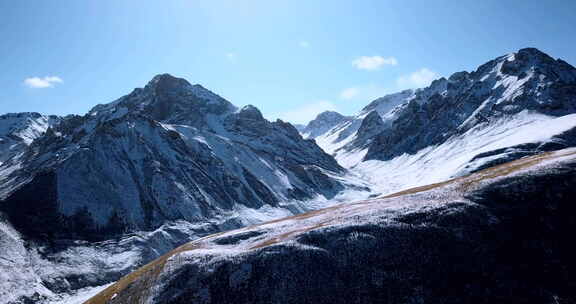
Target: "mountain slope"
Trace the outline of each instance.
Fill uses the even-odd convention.
[[[264,119],[258,109],[249,105],[239,109],[226,100],[198,85],[191,85],[186,80],[163,74],[155,77],[145,86],[109,104],[96,106],[85,116],[70,116],[53,126],[23,149],[18,158],[10,158],[0,166],[0,243],[11,249],[0,252],[0,266],[10,269],[0,282],[0,293],[12,303],[56,300],[72,292],[77,293],[89,287],[99,288],[116,280],[136,267],[183,243],[203,235],[236,228],[333,204],[349,195],[367,195],[367,188],[363,183],[349,180],[347,171],[312,141],[303,139],[292,125],[281,121],[271,122]],[[23,284],[28,287],[12,291],[14,287]]]
[[[574,146],[576,142],[573,136],[576,126],[576,120],[572,115],[576,113],[576,69],[560,59],[556,60],[536,49],[529,48],[491,60],[473,72],[458,72],[449,77],[436,80],[427,88],[403,92],[385,97],[394,101],[395,106],[386,107],[387,112],[369,111],[377,107],[370,105],[357,116],[355,124],[343,123],[315,139],[325,151],[334,155],[341,165],[377,184],[375,189],[383,193],[442,180],[527,155]],[[376,118],[376,112],[382,120]]]
[[[392,124],[390,129],[383,131],[370,146],[364,159],[388,160],[405,153],[412,154],[425,147],[445,142],[451,136],[461,134],[479,125],[488,125],[503,117],[510,117],[525,111],[556,117],[576,113],[576,69],[563,61],[554,59],[535,49],[523,49],[515,53],[500,57],[481,66],[475,71],[471,73],[462,72],[454,74],[448,79],[441,78],[432,83],[430,87],[422,90],[404,107]]]
[[[0,267],[7,270],[0,276],[0,298],[12,303],[68,302],[70,294],[85,297],[174,247],[203,236],[366,198],[405,190],[393,198],[340,206],[253,228],[236,238],[233,231],[212,244],[213,236],[193,244],[202,244],[200,258],[213,261],[190,266],[207,284],[234,299],[229,287],[244,293],[238,301],[269,302],[274,296],[287,301],[320,300],[319,295],[333,294],[335,303],[353,298],[371,299],[372,289],[362,289],[371,284],[393,286],[386,290],[395,303],[453,297],[441,286],[423,284],[434,280],[419,273],[420,269],[436,269],[437,262],[419,264],[431,257],[418,251],[423,240],[430,240],[429,249],[438,257],[448,246],[457,245],[456,256],[441,257],[441,262],[467,254],[482,256],[482,252],[458,251],[460,247],[475,248],[492,235],[476,235],[475,227],[515,232],[502,237],[525,237],[511,226],[497,226],[491,219],[507,220],[509,215],[487,206],[479,192],[512,186],[505,196],[492,197],[509,211],[532,196],[547,204],[543,210],[534,200],[529,203],[539,211],[529,215],[531,223],[549,223],[537,216],[556,206],[548,204],[556,192],[559,201],[572,199],[573,150],[540,154],[576,146],[575,68],[533,49],[524,49],[486,63],[472,73],[462,72],[434,81],[428,88],[404,91],[377,99],[352,118],[330,113],[313,128],[315,139],[304,139],[292,125],[281,121],[268,122],[254,106],[239,108],[205,88],[166,74],[158,75],[145,86],[109,104],[95,106],[86,116],[67,116],[17,148],[0,166]],[[176,262],[162,278],[168,285],[157,285],[146,295],[131,279],[120,281],[118,301],[125,301],[127,295],[177,303],[191,299],[219,302],[219,295],[203,289],[195,292],[194,278],[184,281],[190,270]],[[287,287],[265,289],[256,278],[253,285],[263,287],[262,298],[241,286],[247,269],[238,270],[228,260],[254,259],[259,268],[272,267],[261,276],[270,279],[280,273],[294,278],[279,281]],[[559,281],[549,280],[562,288],[537,285],[533,276],[523,276],[513,270],[523,265],[516,264],[500,278],[491,271],[481,278],[494,283],[505,277],[504,289],[510,290],[508,282],[526,279],[527,295],[553,295],[572,296]],[[322,226],[328,229],[317,239],[296,244],[290,240]],[[475,285],[473,292],[453,296],[495,299],[483,291],[501,286]],[[358,258],[388,267],[377,273],[368,272],[356,263]],[[336,292],[354,281],[346,273],[362,274],[352,291],[368,290],[368,294]],[[305,289],[300,282],[318,279],[307,270],[311,270],[331,284]],[[369,242],[347,242],[358,237],[329,233],[359,226],[358,235]],[[475,259],[458,269],[496,269],[494,264],[484,264]],[[410,257],[416,268],[397,263],[396,257]],[[416,200],[403,194],[433,189]],[[404,269],[413,282],[393,279]],[[429,227],[449,230],[448,236],[425,230]],[[501,238],[487,247],[490,261],[492,247],[507,243]],[[509,174],[508,167],[520,170],[504,181],[497,176]],[[388,234],[404,224],[417,229]],[[436,296],[406,290],[440,290]],[[355,248],[352,255],[340,250],[341,244]],[[382,241],[381,247],[370,247],[372,236]],[[462,230],[470,236],[468,243],[459,242]],[[301,258],[305,270],[289,262]],[[566,273],[555,269],[552,274],[562,279]],[[403,215],[415,216],[416,222],[403,220]],[[280,249],[267,247],[275,242],[283,243]],[[156,278],[145,276],[145,284],[152,284]],[[560,216],[554,219],[570,223],[571,219]],[[537,182],[530,180],[533,173],[541,177]],[[160,264],[172,265],[170,260],[161,259]],[[560,257],[552,255],[550,267]],[[530,225],[520,222],[522,229],[530,229]],[[437,224],[455,220],[455,225]],[[450,287],[453,281],[438,281]],[[316,142],[339,161],[321,150]],[[141,271],[128,277],[138,279]],[[484,175],[489,184],[479,183]],[[327,266],[315,271],[315,264]],[[221,272],[209,272],[213,265]],[[289,290],[302,290],[301,296]],[[337,273],[322,273],[325,268]],[[520,169],[534,165],[528,172]]]
[[[303,136],[303,137],[312,139],[327,132],[335,126],[342,123],[349,121],[351,118],[340,114],[336,112],[332,111],[326,111],[317,115],[315,119],[309,122],[300,132]]]
[[[26,148],[35,139],[43,135],[49,127],[56,125],[60,120],[60,118],[56,116],[45,116],[38,113],[11,113],[11,114],[0,115],[0,165],[10,158],[23,152]]]
[[[405,90],[398,93],[390,94],[373,101],[361,110],[359,114],[337,124],[322,133],[317,134],[315,138],[316,142],[328,153],[338,155],[340,150],[352,140],[355,138],[356,133],[360,127],[363,121],[371,112],[375,112],[382,116],[383,121],[390,122],[394,117],[395,109],[414,96],[414,90]]]
[[[130,231],[155,229],[167,221],[183,219],[192,222],[204,221],[235,209],[239,205],[251,208],[260,208],[266,205],[278,207],[280,202],[311,199],[319,195],[332,198],[346,187],[338,178],[346,171],[311,141],[304,140],[290,124],[279,121],[271,123],[264,119],[256,108],[249,106],[239,109],[215,94],[199,86],[192,86],[187,81],[167,75],[158,75],[143,89],[139,89],[113,103],[96,107],[85,116],[68,120],[34,143],[23,157],[20,169],[9,174],[0,188],[3,199],[2,208],[19,230],[32,237],[46,234],[50,237],[69,237],[95,239]],[[46,197],[41,215],[30,192]],[[52,222],[48,229],[44,227],[43,222]]]
[[[416,303],[500,303],[569,303],[576,299],[572,274],[576,267],[571,255],[573,249],[570,245],[571,232],[574,228],[574,186],[576,182],[576,149],[566,149],[524,158],[443,183],[417,188],[376,199],[341,205],[259,225],[203,238],[182,246],[124,278],[89,300],[87,304],[112,303],[230,303],[397,303],[401,302]]]

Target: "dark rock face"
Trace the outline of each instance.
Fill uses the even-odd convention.
[[[355,140],[355,146],[361,148],[368,144],[373,138],[373,137],[379,133],[384,125],[384,123],[381,117],[378,112],[374,110],[367,115],[363,120],[357,132],[357,137]]]
[[[140,294],[154,286],[156,292],[146,293],[151,303],[408,303],[573,303],[576,299],[573,257],[576,251],[572,245],[572,232],[576,227],[576,207],[573,203],[576,192],[576,161],[572,160],[530,171],[525,174],[497,177],[459,196],[453,194],[450,184],[434,190],[383,200],[380,204],[391,207],[383,208],[376,202],[367,202],[367,212],[346,218],[340,223],[308,229],[290,226],[317,214],[286,220],[295,222],[281,229],[283,236],[292,234],[292,240],[280,240],[246,249],[245,241],[255,244],[264,239],[274,226],[266,225],[238,233],[192,243],[188,252],[180,250],[167,263],[156,279],[144,276],[107,303],[130,303],[128,295]],[[239,246],[239,252],[221,254],[216,250],[202,251],[211,242],[220,246]],[[317,215],[325,220],[331,210]],[[419,208],[404,208],[412,203]],[[488,171],[483,174],[493,174],[498,171]],[[469,185],[465,179],[461,185]]]

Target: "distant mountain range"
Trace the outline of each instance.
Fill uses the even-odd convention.
[[[545,151],[555,150],[576,145],[575,133],[576,121],[576,69],[560,59],[556,60],[534,48],[526,48],[514,53],[499,57],[480,66],[476,71],[455,73],[449,77],[435,80],[429,87],[387,95],[372,102],[353,118],[344,119],[329,128],[322,127],[314,128],[322,119],[323,114],[309,124],[304,135],[314,139],[327,153],[332,154],[342,166],[370,180],[373,190],[384,193],[408,187],[437,182],[522,157]]]
[[[378,98],[353,117],[327,111],[306,125],[296,126],[280,120],[270,123],[253,105],[239,108],[206,88],[167,74],[157,75],[147,84],[109,104],[97,105],[84,116],[44,116],[34,112],[0,115],[0,246],[0,267],[9,270],[0,275],[0,297],[7,303],[54,303],[83,299],[171,249],[199,237],[290,216],[296,216],[265,227],[243,230],[184,245],[180,258],[211,260],[224,270],[216,274],[207,272],[212,262],[163,262],[153,273],[164,279],[144,277],[145,284],[137,277],[135,290],[114,284],[91,303],[132,303],[131,294],[148,303],[188,303],[183,299],[196,299],[203,303],[224,303],[212,289],[222,290],[221,296],[242,298],[245,303],[264,303],[277,296],[277,303],[322,301],[321,294],[329,293],[346,304],[349,298],[334,291],[349,283],[340,274],[324,273],[314,265],[329,265],[335,272],[352,270],[332,261],[324,252],[337,256],[349,254],[336,250],[340,241],[367,253],[366,260],[380,261],[383,246],[399,246],[376,231],[394,229],[395,225],[432,225],[440,230],[451,215],[478,220],[483,229],[493,229],[488,213],[497,211],[480,208],[484,201],[471,197],[503,184],[492,176],[476,190],[467,188],[449,197],[450,204],[429,195],[447,195],[448,187],[422,196],[422,207],[403,195],[416,186],[419,192],[435,188],[426,185],[487,173],[496,166],[536,158],[517,176],[546,176],[545,161],[537,158],[552,152],[554,167],[572,177],[575,169],[566,159],[576,145],[576,68],[530,47],[492,60],[472,72],[461,72],[434,81],[429,87],[404,91]],[[441,287],[415,282],[427,279],[409,271],[401,274],[417,280],[397,287],[401,290],[421,290],[422,296],[392,297],[393,303],[432,298],[426,293]],[[281,275],[287,288],[263,293],[260,298],[243,283]],[[447,246],[461,228],[471,239],[457,246],[471,246],[485,236],[473,235],[473,227],[449,222],[450,237],[439,236]],[[373,277],[379,284],[404,284],[387,268],[368,272],[358,268],[358,275]],[[318,297],[306,289],[300,297],[291,292],[302,287],[307,278],[327,281]],[[366,297],[360,297],[362,283],[351,293],[369,302],[382,292],[368,288]],[[400,199],[354,202],[359,200],[384,196],[401,192]],[[392,233],[400,240],[413,243],[410,229]],[[310,225],[292,230],[284,226],[310,217]],[[376,212],[368,216],[353,208],[367,204]],[[238,254],[251,260],[248,265],[235,263]],[[264,256],[276,247],[282,249],[268,261]],[[515,180],[516,175],[506,171],[506,180]],[[292,274],[298,281],[291,285],[286,280]],[[498,201],[515,195],[508,190]],[[299,239],[292,251],[288,250],[293,239]],[[300,261],[311,264],[305,267],[293,266]],[[498,213],[494,218],[502,220],[509,216]],[[219,256],[232,250],[231,259]],[[402,254],[412,246],[393,251]],[[438,236],[423,229],[422,235]],[[204,290],[194,283],[202,279]],[[368,246],[373,237],[378,247]],[[395,224],[381,222],[389,217]],[[341,263],[353,262],[341,256]],[[383,205],[393,202],[390,211]],[[153,293],[141,293],[152,287]]]

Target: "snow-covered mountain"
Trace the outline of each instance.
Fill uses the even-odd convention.
[[[311,140],[305,140],[291,124],[282,121],[270,122],[263,118],[259,110],[250,105],[239,109],[223,98],[198,85],[191,85],[186,80],[163,74],[155,77],[145,86],[111,103],[97,106],[84,116],[68,116],[28,144],[19,157],[6,160],[0,167],[0,243],[11,249],[0,253],[0,261],[12,269],[0,286],[0,291],[16,299],[56,298],[58,293],[106,284],[173,247],[203,234],[240,227],[283,216],[291,215],[332,204],[352,193],[367,193],[368,188],[361,182],[351,181],[342,167]],[[37,282],[17,293],[9,293],[10,288],[26,281]],[[96,274],[95,265],[102,265]]]
[[[323,132],[317,132],[316,136],[314,137],[317,143],[329,154],[337,155],[341,148],[355,138],[356,133],[360,127],[364,118],[374,111],[383,117],[387,117],[386,121],[391,121],[396,107],[404,103],[414,95],[414,90],[405,90],[400,92],[384,96],[373,101],[362,109],[357,116],[347,116],[347,120],[344,120],[328,129],[323,129]]]
[[[351,117],[344,116],[336,112],[332,111],[326,111],[317,115],[315,119],[309,122],[300,132],[306,138],[310,138],[312,139],[327,132],[335,126],[342,123],[349,121]]]
[[[334,155],[341,165],[354,171],[368,180],[381,192],[397,191],[403,188],[436,182],[467,173],[489,166],[544,151],[553,150],[576,145],[574,135],[576,124],[576,69],[560,59],[556,60],[534,48],[526,48],[514,53],[499,57],[482,65],[475,72],[458,72],[449,77],[435,80],[429,87],[392,94],[374,101],[350,121],[341,123],[323,134],[316,137],[316,141],[326,152]]]
[[[45,116],[38,113],[11,113],[0,116],[0,165],[10,158],[23,152],[27,146],[31,144],[33,140],[43,135],[49,127],[53,126],[59,122],[60,118],[56,116]]]
[[[100,239],[123,232],[156,229],[169,220],[205,221],[239,207],[260,208],[265,205],[278,207],[280,203],[295,200],[302,201],[320,196],[332,198],[347,186],[340,180],[346,171],[312,141],[303,139],[291,125],[282,121],[270,122],[264,119],[257,108],[248,106],[238,109],[224,99],[198,85],[190,85],[186,80],[160,74],[142,89],[138,89],[110,104],[97,106],[85,116],[67,119],[31,144],[20,162],[20,168],[3,177],[0,192],[3,199],[2,208],[19,230],[33,236],[47,234],[52,237],[65,236],[77,238]],[[36,213],[38,196],[45,198],[44,211],[40,217]],[[48,228],[42,224],[51,222]]]
[[[555,168],[544,166],[565,156],[566,148],[576,146],[576,69],[562,60],[556,60],[535,49],[526,49],[494,59],[472,72],[460,72],[433,82],[429,87],[387,95],[372,102],[353,118],[328,111],[300,130],[283,121],[269,122],[253,105],[240,108],[203,87],[166,74],[156,76],[148,84],[111,103],[96,106],[85,116],[23,118],[0,124],[0,138],[15,141],[0,147],[10,153],[0,163],[0,298],[9,303],[51,303],[60,300],[71,304],[70,294],[81,300],[176,246],[206,235],[273,220],[262,232],[258,226],[245,230],[248,234],[232,232],[213,244],[214,236],[191,244],[206,245],[185,258],[220,261],[227,271],[209,272],[213,264],[167,262],[170,266],[150,275],[162,274],[162,284],[145,279],[146,287],[163,297],[173,291],[202,300],[209,293],[177,282],[191,272],[200,274],[208,282],[229,282],[230,286],[210,285],[225,289],[242,281],[248,268],[235,263],[247,256],[259,266],[248,271],[273,276],[286,265],[286,274],[305,281],[316,265],[330,265],[322,269],[344,269],[361,255],[357,250],[352,256],[337,250],[347,246],[348,239],[362,239],[357,245],[379,259],[382,252],[387,261],[414,251],[413,258],[426,257],[410,246],[399,248],[396,255],[386,255],[388,248],[439,236],[427,232],[413,240],[404,230],[382,238],[384,247],[370,247],[372,237],[405,224],[442,225],[455,220],[454,238],[461,238],[461,228],[475,230],[481,222],[488,231],[496,218],[483,212],[479,223],[476,204],[481,204],[465,179],[495,179],[493,168],[506,168],[511,163],[515,171],[536,165],[540,173],[568,172],[560,186],[571,188],[574,164],[559,162]],[[306,232],[324,227],[326,235],[299,245],[268,260],[269,245],[299,236],[312,237]],[[455,177],[457,186],[427,193],[425,205],[402,195],[442,186]],[[122,280],[109,290],[118,290],[116,304],[140,292]],[[379,282],[398,283],[387,269],[371,272],[355,272]],[[379,199],[355,204],[335,205],[405,190],[412,187],[420,187],[399,193],[400,200]],[[317,255],[303,273],[293,262]],[[283,220],[279,218],[326,207],[331,208]],[[455,218],[463,203],[476,207]],[[489,190],[511,184],[496,178]],[[412,283],[403,290],[430,290]],[[352,235],[329,232],[358,228]],[[514,182],[530,175],[511,175],[509,181]],[[346,257],[342,265],[330,264],[342,255]],[[131,284],[142,271],[126,276]],[[430,280],[408,273],[419,282]],[[531,183],[531,188],[518,191],[541,191]],[[311,226],[298,225],[300,218]],[[181,295],[174,292],[176,303]],[[296,223],[293,231],[286,227]],[[506,197],[519,198],[508,192]],[[194,276],[185,282],[196,282]],[[468,228],[457,225],[471,223]]]
[[[572,242],[576,221],[574,199],[576,195],[576,149],[572,148],[532,156],[481,171],[472,175],[371,200],[358,201],[254,226],[205,237],[181,246],[113,284],[89,300],[85,304],[181,303],[451,303],[572,303],[576,297],[574,273],[576,269]]]

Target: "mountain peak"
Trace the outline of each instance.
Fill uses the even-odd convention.
[[[168,73],[161,73],[163,74],[158,74],[151,79],[149,83],[155,84],[153,83],[159,83],[163,82],[165,83],[172,82],[176,82],[183,81],[187,82],[186,80],[182,78],[176,77]]]
[[[316,116],[316,119],[328,119],[338,117],[344,117],[343,115],[337,112],[333,111],[324,111]]]
[[[576,81],[576,73],[574,67],[567,63],[561,60],[557,60],[545,53],[535,48],[523,48],[514,53],[509,54],[498,58],[496,62],[498,63],[500,67],[499,72],[506,75],[518,76],[520,79],[527,75],[531,74],[535,76],[542,75],[546,77],[550,80],[561,80],[564,82],[572,82]]]
[[[145,89],[150,89],[156,91],[157,94],[170,93],[175,91],[179,91],[183,89],[188,89],[193,86],[185,79],[172,76],[171,74],[166,73],[164,74],[159,74],[152,78],[145,87]]]
[[[400,92],[389,94],[382,97],[376,99],[366,106],[361,110],[361,115],[367,115],[374,110],[378,112],[378,114],[383,115],[391,110],[398,105],[403,103],[412,96],[414,95],[415,91],[411,89],[407,89]]]
[[[193,85],[185,79],[176,77],[167,73],[157,75],[150,80],[143,89],[138,87],[131,93],[109,104],[97,105],[88,113],[92,116],[99,115],[103,121],[123,116],[128,113],[137,113],[165,123],[188,123],[195,126],[203,126],[206,122],[205,118],[206,114],[222,115],[236,111],[236,107],[223,98],[198,84]]]
[[[526,47],[528,48],[523,48],[518,50],[517,54],[527,55],[536,56],[541,56],[550,57],[549,55],[543,52],[536,48],[532,47]]]
[[[517,62],[525,64],[534,65],[545,63],[553,63],[556,61],[552,57],[545,53],[535,48],[524,48],[512,53],[502,57],[507,62]]]
[[[324,111],[316,116],[316,118],[308,123],[307,125],[302,131],[305,137],[310,138],[314,138],[319,135],[327,131],[336,125],[342,122],[350,119],[350,117],[345,116],[337,112],[333,111]]]
[[[243,107],[242,107],[238,113],[240,117],[253,120],[264,120],[264,118],[259,109],[252,105],[247,105]]]

